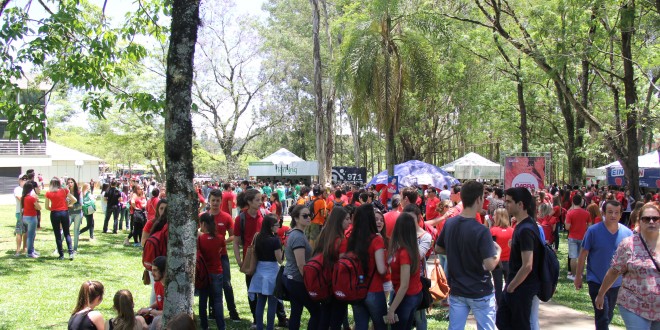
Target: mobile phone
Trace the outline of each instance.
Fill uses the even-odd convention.
[[[493,241],[496,241],[496,236],[492,236]]]

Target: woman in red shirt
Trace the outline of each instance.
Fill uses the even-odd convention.
[[[134,241],[133,245],[137,247],[141,246],[141,240],[143,228],[146,223],[146,215],[145,211],[147,203],[144,191],[142,186],[136,184],[135,188],[135,192],[132,197],[131,202],[132,225],[133,229],[132,231],[124,242],[127,246],[132,236]]]
[[[34,241],[36,236],[37,220],[37,211],[42,209],[38,199],[33,192],[34,188],[34,182],[28,180],[23,186],[21,201],[22,211],[22,221],[28,227],[27,236],[27,257],[32,258],[36,258],[40,255],[34,250]]]
[[[202,329],[208,329],[207,307],[208,303],[207,299],[211,294],[213,297],[213,309],[218,329],[225,329],[223,306],[223,293],[222,289],[223,273],[222,265],[220,257],[220,252],[224,245],[224,237],[216,236],[216,227],[213,216],[209,213],[205,212],[200,217],[201,234],[198,238],[198,251],[203,257],[208,269],[210,280],[210,287],[200,289],[199,294],[199,309],[200,321]]]
[[[278,223],[282,218],[282,205],[279,199],[277,192],[273,192],[270,197],[270,207],[269,212],[276,215],[278,220]]]
[[[510,253],[510,247],[509,243],[512,238],[514,230],[510,225],[509,214],[505,208],[497,208],[494,213],[494,225],[490,229],[490,231],[494,241],[500,246],[501,250],[500,263],[492,272],[495,289],[496,300],[498,304],[501,298],[503,287],[503,279],[507,278],[508,274]]]
[[[383,278],[387,270],[385,259],[386,249],[383,239],[377,232],[374,207],[372,204],[367,203],[360,206],[356,210],[351,234],[348,240],[348,245],[347,250],[356,254],[363,264],[362,268],[366,270],[365,282],[370,283],[369,291],[365,300],[359,304],[353,304],[353,312],[356,329],[367,329],[369,320],[373,321],[374,330],[387,329],[383,318],[387,311],[387,307],[383,285]]]
[[[50,218],[54,233],[58,252],[59,254],[59,260],[63,260],[64,258],[62,243],[62,233],[66,241],[70,260],[74,259],[72,242],[69,229],[70,225],[68,212],[69,206],[73,206],[78,200],[70,193],[68,189],[61,187],[61,182],[57,177],[50,180],[49,190],[46,194],[45,208],[50,211]]]
[[[407,212],[403,212],[397,219],[391,238],[389,259],[392,281],[396,293],[385,318],[387,323],[391,325],[391,329],[411,329],[414,318],[414,314],[422,299],[422,286],[420,278],[420,259],[417,238],[417,226],[415,217]]]
[[[344,234],[346,230],[351,222],[350,214],[342,207],[336,205],[332,210],[317,240],[313,255],[323,253],[324,267],[333,268],[339,258],[339,256],[347,251],[347,239]],[[331,297],[329,300],[321,303],[321,315],[319,328],[336,330],[342,328],[342,322],[347,314],[347,304]]]
[[[539,212],[537,221],[539,225],[543,228],[545,239],[545,244],[551,245],[554,240],[554,235],[553,235],[557,221],[558,219],[553,216],[553,208],[548,204],[541,204],[539,207]]]

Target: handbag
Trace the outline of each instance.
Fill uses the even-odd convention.
[[[417,310],[424,310],[430,308],[432,305],[434,300],[430,292],[431,282],[431,280],[423,276],[420,276],[420,280],[422,285],[422,298],[418,307]]]
[[[282,300],[289,301],[288,293],[284,284],[283,279],[283,273],[285,266],[281,265],[277,274],[276,279],[275,286],[273,294],[276,298]]]
[[[253,275],[256,269],[256,263],[257,263],[255,251],[255,242],[258,236],[258,233],[256,233],[249,247],[247,248],[243,262],[240,268],[240,272],[241,272],[247,275]]]
[[[145,269],[143,272],[142,277],[142,281],[144,285],[150,285],[151,283],[149,273],[149,271]]]
[[[439,261],[436,257],[434,264],[434,267],[432,271],[430,276],[431,286],[429,290],[434,300],[440,300],[445,299],[448,297],[450,289],[448,285],[446,277],[443,268],[439,266]]]

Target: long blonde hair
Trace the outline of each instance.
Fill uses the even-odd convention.
[[[134,308],[134,303],[132,295],[129,290],[119,290],[115,295],[113,299],[113,308],[118,312],[117,317],[113,319],[113,329],[120,330],[130,330],[134,329],[136,321],[135,317]]]
[[[504,228],[508,228],[510,225],[510,221],[508,211],[504,208],[499,208],[495,210],[494,215],[494,226]]]

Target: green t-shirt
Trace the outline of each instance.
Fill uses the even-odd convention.
[[[301,194],[300,193],[301,188],[299,184],[298,183],[295,187],[296,194],[297,196]]]
[[[263,187],[263,194],[267,195],[269,198],[272,192],[272,188],[269,188],[271,187],[267,185]]]
[[[286,199],[285,194],[285,188],[283,187],[278,187],[276,191],[277,191],[278,195],[280,201],[284,201]]]

